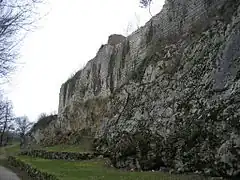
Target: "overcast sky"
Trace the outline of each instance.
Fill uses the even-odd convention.
[[[50,0],[47,4],[38,9],[42,16],[48,12],[48,15],[38,23],[38,28],[32,33],[28,34],[24,41],[20,51],[21,57],[18,62],[21,63],[18,69],[12,77],[10,84],[5,89],[8,99],[12,100],[14,107],[14,111],[17,116],[27,115],[31,121],[36,121],[39,114],[43,112],[50,113],[56,111],[57,113],[59,93],[61,84],[65,82],[71,74],[82,68],[87,62],[95,56],[97,51],[102,44],[106,44],[109,35],[114,34],[121,34],[126,35],[137,28],[137,24],[144,25],[150,19],[150,15],[147,9],[141,9],[139,6],[139,0],[70,0],[66,1]],[[153,15],[159,13],[165,0],[153,0],[151,11]]]

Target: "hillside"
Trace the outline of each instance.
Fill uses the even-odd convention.
[[[59,108],[57,120],[51,121],[45,129],[31,131],[33,137],[38,139],[33,141],[47,145],[52,144],[66,143],[73,144],[80,143],[83,137],[94,137],[93,145],[96,151],[109,154],[112,164],[118,168],[150,170],[165,167],[174,168],[179,172],[200,171],[206,174],[224,176],[238,176],[240,172],[240,110],[240,18],[240,2],[236,0],[214,0],[210,1],[202,0],[167,0],[161,12],[155,16],[145,25],[129,36],[111,35],[107,44],[101,46],[95,57],[87,63],[87,65],[61,86],[59,97]]]

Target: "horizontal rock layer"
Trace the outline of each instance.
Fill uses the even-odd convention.
[[[210,1],[202,0],[167,0],[161,12],[155,16],[144,26],[126,38],[120,35],[112,35],[109,39],[108,43],[100,48],[95,58],[88,62],[86,66],[73,77],[63,84],[60,91],[58,119],[52,123],[48,131],[51,135],[41,139],[46,142],[59,134],[67,134],[77,132],[86,133],[95,137],[95,147],[97,151],[108,152],[115,167],[124,168],[133,168],[146,170],[157,169],[164,166],[174,168],[180,172],[189,171],[200,171],[206,174],[225,176],[236,176],[240,174],[240,113],[239,109],[240,103],[240,8],[238,0],[214,0]]]

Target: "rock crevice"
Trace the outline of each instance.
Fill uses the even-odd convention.
[[[238,0],[214,0],[210,1],[202,0],[167,0],[161,12],[155,16],[145,25],[129,36],[113,35],[109,37],[108,43],[100,48],[95,58],[88,62],[86,66],[71,79],[62,85],[59,97],[59,106],[58,119],[49,125],[52,138],[57,137],[56,129],[60,130],[62,135],[86,132],[95,138],[94,144],[97,151],[108,153],[115,167],[146,170],[159,169],[164,166],[172,168],[179,172],[200,172],[211,175],[226,176],[239,176],[240,172],[240,110],[240,81],[239,77],[240,67],[240,6]],[[41,140],[48,141],[47,137]]]

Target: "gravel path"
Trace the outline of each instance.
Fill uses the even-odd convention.
[[[16,174],[5,168],[1,166],[0,167],[0,180],[20,180],[17,176]]]

